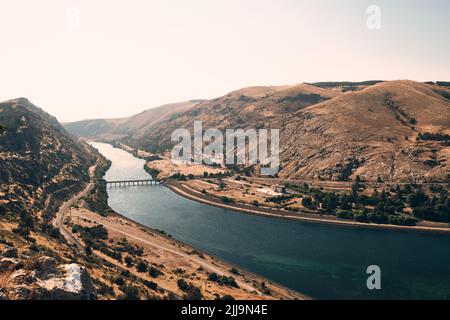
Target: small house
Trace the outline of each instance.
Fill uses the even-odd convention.
[[[273,188],[275,192],[283,194],[286,193],[286,187],[283,185],[275,185]]]

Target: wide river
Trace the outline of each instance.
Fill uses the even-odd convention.
[[[108,187],[109,205],[120,214],[152,228],[163,230],[175,238],[192,246],[252,272],[318,299],[450,299],[450,236],[393,231],[352,228],[289,221],[249,215],[196,203],[180,196],[163,186]],[[112,167],[107,171],[105,180],[150,178],[143,168],[145,162],[120,149],[101,143],[92,143],[104,156],[112,161]],[[381,290],[368,290],[366,283],[367,277],[366,270],[369,265],[378,265],[381,270]]]

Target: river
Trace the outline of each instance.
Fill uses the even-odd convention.
[[[354,228],[289,221],[249,215],[196,203],[180,196],[163,186],[108,187],[109,204],[115,211],[133,220],[155,229],[163,230],[176,239],[245,269],[315,298],[322,299],[450,299],[450,236],[444,235]],[[145,162],[124,151],[102,143],[92,143],[104,156],[113,162],[105,177],[106,180],[150,178],[143,168]],[[369,265],[378,265],[381,269],[381,290],[368,290],[366,284],[367,277],[366,270]]]

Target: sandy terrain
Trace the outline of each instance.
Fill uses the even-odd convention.
[[[160,171],[158,175],[158,179],[164,179],[178,173],[180,174],[198,176],[203,176],[204,172],[208,172],[208,174],[212,174],[223,173],[224,169],[209,167],[211,166],[202,165],[194,163],[190,164],[183,163],[179,162],[174,162],[169,159],[165,158],[164,159],[152,161],[146,164],[148,167]]]
[[[215,258],[200,252],[188,246],[116,214],[105,217],[96,214],[84,208],[72,207],[68,213],[66,223],[87,226],[102,225],[108,230],[109,242],[112,246],[126,238],[128,243],[141,247],[144,252],[141,259],[153,265],[165,266],[159,269],[163,274],[156,278],[151,278],[148,274],[138,273],[134,267],[128,268],[124,263],[120,263],[96,251],[103,258],[128,270],[135,275],[156,282],[162,288],[182,296],[183,292],[177,287],[177,279],[182,278],[200,288],[204,297],[211,300],[218,296],[230,295],[237,299],[301,299],[306,297],[277,285],[265,279],[250,274],[239,269],[240,276],[230,272],[232,266],[220,261]],[[234,288],[220,285],[207,279],[211,272],[226,276],[231,276],[235,278],[239,288]],[[264,293],[264,288],[260,285],[263,280],[272,294]],[[182,272],[177,272],[176,269],[182,269]]]
[[[196,179],[183,182],[185,186],[202,193],[220,198],[224,196],[235,200],[240,203],[252,205],[257,201],[259,206],[270,208],[287,208],[291,206],[308,210],[300,205],[301,201],[301,198],[294,198],[287,202],[281,205],[271,202],[266,202],[266,198],[282,195],[281,193],[275,192],[272,186],[268,184],[242,180],[237,180],[230,178],[224,179]],[[223,182],[222,189],[219,185]]]

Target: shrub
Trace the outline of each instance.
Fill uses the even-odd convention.
[[[229,295],[225,295],[221,297],[218,297],[214,300],[226,300],[230,301],[235,300],[233,296]]]
[[[311,207],[313,203],[312,202],[312,198],[310,197],[303,197],[302,200],[302,205],[305,207]]]
[[[137,300],[140,298],[138,289],[132,286],[128,285],[122,285],[120,288],[120,289],[123,293],[123,295],[119,296],[119,299],[122,300]]]
[[[143,261],[139,261],[137,265],[136,266],[137,271],[141,273],[146,272],[147,272],[148,268],[147,264]]]
[[[209,274],[208,279],[209,280],[215,282],[219,280],[219,275],[218,277],[217,273],[213,272]]]
[[[232,267],[230,271],[232,273],[236,275],[240,275],[239,270],[237,268],[233,267]]]
[[[222,196],[221,199],[223,202],[228,204],[230,203],[234,203],[234,200],[225,196]]]
[[[114,283],[120,286],[123,286],[125,283],[125,281],[123,277],[121,276],[119,276],[114,279],[113,280]]]
[[[202,300],[203,298],[203,294],[202,296],[201,291],[198,287],[192,286],[187,290],[185,297],[184,295],[184,299],[187,300]]]
[[[127,267],[131,267],[133,263],[133,259],[129,256],[126,256],[124,260],[127,266]]]
[[[145,280],[144,283],[145,286],[152,290],[156,290],[155,291],[159,288],[158,287],[157,283],[156,283],[152,281]]]
[[[218,283],[219,285],[232,287],[239,288],[234,278],[233,277],[221,276],[220,276],[213,272],[214,273],[210,273],[208,277],[208,280],[211,281]]]
[[[412,226],[416,225],[417,220],[411,217],[404,216],[390,215],[388,217],[388,222],[391,224],[408,226]]]
[[[180,289],[181,290],[185,292],[187,292],[191,287],[191,285],[187,283],[184,279],[178,279],[177,282],[177,284]]]
[[[348,210],[344,210],[338,209],[336,212],[336,216],[343,219],[353,219],[353,215],[352,211]]]
[[[161,275],[163,274],[160,270],[153,266],[150,266],[149,269],[149,274],[152,278],[156,278]]]

